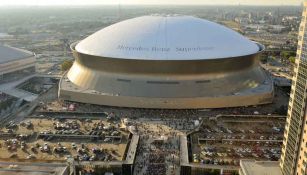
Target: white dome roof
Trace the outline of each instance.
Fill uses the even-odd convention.
[[[233,57],[242,56],[257,53],[260,49],[258,45],[236,32],[219,24],[198,18],[187,16],[144,16],[123,21],[107,27],[91,35],[77,44],[75,49],[81,53],[98,56],[128,59],[168,60],[184,60],[211,59]]]

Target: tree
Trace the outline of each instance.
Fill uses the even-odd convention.
[[[283,51],[280,53],[281,59],[282,62],[287,61],[288,61],[290,57],[295,57],[296,56],[296,52],[294,51]]]
[[[296,52],[294,51],[282,51],[280,55],[281,55],[282,58],[288,58],[292,56],[295,56],[296,54]]]
[[[294,64],[295,62],[296,57],[294,56],[290,56],[289,59],[290,62]]]
[[[70,69],[73,63],[73,61],[71,60],[65,60],[61,65],[61,69],[62,71],[66,71]]]
[[[267,56],[266,56],[261,56],[260,59],[261,62],[265,64],[266,62],[267,64],[268,58]]]

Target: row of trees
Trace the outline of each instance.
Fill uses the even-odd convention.
[[[291,63],[295,63],[296,55],[296,51],[282,51],[280,54],[282,62],[283,61],[289,61]]]
[[[278,52],[274,52],[270,51],[272,52],[264,52],[264,53],[261,58],[261,62],[264,63],[266,63],[267,62],[269,57],[270,57],[274,59],[275,59],[279,57],[280,57],[280,61],[285,63],[289,62],[294,64],[295,63],[296,55],[296,51],[281,51],[280,53]]]

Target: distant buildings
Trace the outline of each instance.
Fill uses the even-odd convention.
[[[307,3],[306,1],[302,17],[299,33],[299,37],[297,53],[297,59],[295,63],[294,75],[293,80],[292,87],[289,104],[288,113],[285,130],[284,136],[285,136],[282,149],[281,161],[280,164],[284,175],[307,175],[307,115],[306,111],[307,81],[307,37],[306,39],[307,32],[306,23],[307,9]]]
[[[31,74],[35,73],[35,64],[36,62],[35,55],[31,52],[25,50],[12,47],[0,44],[0,83],[7,82],[21,78]]]

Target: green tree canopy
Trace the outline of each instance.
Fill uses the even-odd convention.
[[[281,53],[281,57],[284,58],[288,58],[292,56],[295,56],[296,54],[296,52],[294,51],[282,51]]]
[[[289,59],[290,62],[294,64],[295,62],[296,57],[294,56],[290,56]]]

